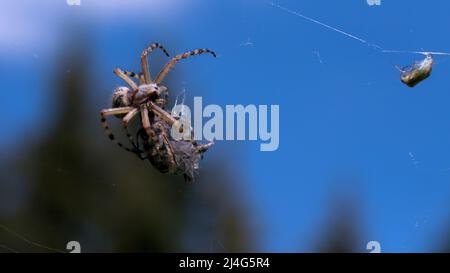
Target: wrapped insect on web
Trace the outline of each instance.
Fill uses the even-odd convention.
[[[283,11],[306,20],[338,33],[352,39],[364,44],[369,47],[378,51],[382,53],[396,53],[419,54],[427,56],[422,61],[416,62],[413,64],[404,68],[398,68],[401,73],[400,78],[401,82],[402,82],[410,87],[414,87],[419,83],[428,78],[431,74],[433,66],[433,55],[443,55],[450,56],[450,53],[444,52],[434,52],[414,51],[392,50],[387,50],[379,45],[371,43],[366,40],[354,35],[332,26],[326,24],[322,22],[312,18],[306,16],[296,11],[287,8],[278,4],[274,3],[270,3],[270,5]]]
[[[180,54],[172,58],[162,69],[153,80],[150,74],[147,57],[155,49],[160,49],[169,57],[169,53],[158,43],[154,43],[142,52],[141,59],[142,73],[127,72],[118,68],[114,69],[114,73],[126,82],[129,87],[117,87],[113,93],[112,108],[101,110],[101,123],[109,138],[120,147],[127,151],[136,154],[141,160],[148,159],[157,170],[163,173],[170,173],[183,175],[186,181],[192,181],[203,154],[214,144],[212,143],[201,144],[193,140],[176,140],[172,137],[171,128],[178,125],[180,121],[166,110],[167,102],[167,88],[161,84],[163,80],[178,61],[200,54],[208,53],[216,57],[215,53],[208,49],[197,49]],[[106,117],[113,116],[122,119],[123,127],[131,147],[128,147],[117,140],[107,123]],[[130,121],[138,115],[140,116],[140,126],[135,140],[127,128]]]
[[[433,59],[431,54],[427,54],[427,56],[421,62],[416,62],[412,65],[404,68],[398,68],[401,73],[401,81],[410,87],[414,87],[415,86],[422,81],[426,79],[431,75],[433,63]]]
[[[396,67],[400,72],[400,78],[403,83],[410,87],[414,87],[425,79],[429,78],[432,72],[434,63],[433,55],[445,55],[449,57],[450,53],[440,52],[433,52],[411,51],[385,50],[383,50],[384,53],[403,53],[420,54],[426,56],[422,61],[417,61],[411,65],[403,68],[396,66]]]

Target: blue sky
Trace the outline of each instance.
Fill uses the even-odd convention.
[[[1,115],[0,148],[5,151],[15,146],[14,140],[33,125],[45,128],[43,121],[51,118],[47,106],[52,103],[45,93],[48,74],[55,62],[66,23],[75,23],[90,35],[94,57],[93,77],[104,80],[100,86],[112,87],[120,82],[113,77],[111,70],[116,66],[138,70],[137,56],[144,46],[154,41],[160,41],[173,53],[200,47],[212,48],[219,54],[217,59],[201,56],[174,70],[184,79],[173,91],[186,89],[188,99],[195,95],[202,95],[204,104],[280,104],[280,147],[276,152],[260,153],[258,143],[218,142],[214,153],[236,149],[241,150],[235,167],[246,172],[245,195],[262,230],[261,246],[264,251],[287,251],[308,250],[311,234],[321,236],[318,232],[329,208],[327,201],[333,192],[350,192],[361,202],[365,238],[381,241],[383,251],[426,251],[432,249],[449,219],[450,171],[450,89],[446,74],[450,72],[449,57],[437,57],[432,77],[411,90],[402,84],[394,65],[404,66],[421,59],[421,55],[399,54],[384,54],[357,41],[272,7],[268,1],[246,0],[220,1],[194,0],[111,1],[83,0],[81,7],[69,7],[62,1],[11,1],[2,3],[0,10],[0,71],[4,101],[3,109],[7,114]],[[388,49],[409,50],[450,51],[450,37],[447,33],[450,20],[446,13],[450,8],[449,1],[382,0],[382,6],[368,6],[365,0],[342,1],[282,1],[275,2]],[[91,90],[95,99],[108,101],[111,90]],[[342,182],[348,178],[355,179],[354,183]]]

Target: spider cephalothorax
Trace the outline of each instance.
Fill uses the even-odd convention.
[[[163,93],[167,91],[166,87],[161,85],[157,85],[155,82],[150,84],[143,84],[138,86],[138,92],[136,93],[126,87],[120,87],[116,88],[113,94],[112,103],[113,108],[121,107],[125,107],[132,106],[137,107],[143,103],[149,100],[153,101],[160,98]]]
[[[173,66],[179,61],[194,55],[209,53],[216,57],[215,53],[207,49],[199,49],[180,54],[171,59],[158,74],[155,80],[152,80],[149,70],[147,57],[155,48],[159,48],[168,56],[168,52],[158,43],[154,43],[142,52],[141,59],[142,73],[138,74],[131,72],[123,71],[118,68],[114,69],[114,73],[126,82],[130,87],[119,87],[114,90],[112,101],[112,108],[101,110],[101,122],[109,138],[119,146],[127,151],[135,153],[140,159],[148,159],[159,171],[179,174],[183,174],[186,180],[192,180],[194,171],[198,166],[198,162],[203,154],[213,143],[199,144],[195,141],[187,140],[176,141],[170,136],[171,127],[179,121],[165,110],[167,102],[167,88],[160,84]],[[106,117],[112,115],[122,119],[123,128],[132,147],[130,148],[117,141],[106,121]],[[128,129],[129,122],[140,113],[142,127],[138,132],[138,143],[135,142]],[[139,140],[141,140],[143,148],[139,147]],[[138,79],[138,85],[133,79]]]

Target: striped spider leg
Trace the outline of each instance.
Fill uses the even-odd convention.
[[[192,56],[201,54],[205,53],[209,53],[215,57],[216,57],[216,53],[208,49],[197,49],[195,50],[189,51],[178,55],[172,58],[163,68],[159,73],[156,78],[155,83],[160,84],[165,77],[166,77],[169,72],[175,65],[178,61],[188,58]]]
[[[123,116],[125,113],[128,117],[128,113],[129,113],[135,109],[136,108],[130,107],[119,107],[115,108],[105,109],[100,112],[101,118],[101,123],[103,128],[108,136],[110,140],[117,144],[120,147],[130,152],[135,153],[136,151],[125,146],[120,142],[116,139],[110,128],[110,127],[107,122],[107,116],[113,115],[116,116]]]
[[[157,43],[153,43],[142,52],[141,57],[141,63],[142,71],[144,79],[144,82],[148,84],[153,82],[151,78],[150,72],[148,64],[148,57],[151,52],[155,49],[158,48],[162,50],[167,57],[171,57],[167,51],[161,44]]]
[[[130,71],[124,71],[124,74],[129,77],[138,80],[140,85],[145,84],[143,76],[143,73],[140,73],[138,74],[134,72]]]

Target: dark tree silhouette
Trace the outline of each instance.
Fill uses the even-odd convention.
[[[319,240],[318,248],[319,252],[330,253],[341,253],[362,252],[365,246],[361,238],[361,229],[359,219],[359,212],[357,204],[354,199],[346,195],[337,195],[332,198],[331,204],[331,208],[329,215],[324,224],[324,233]]]

